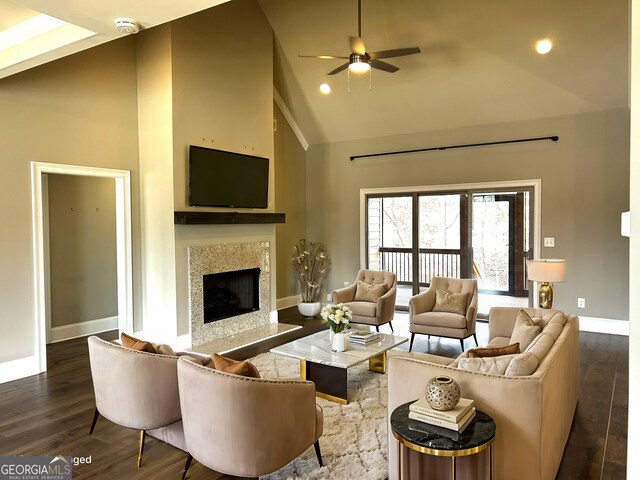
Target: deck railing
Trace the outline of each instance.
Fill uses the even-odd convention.
[[[419,271],[419,282],[421,286],[428,286],[434,276],[441,276],[455,278],[460,278],[462,257],[460,249],[435,249],[421,248],[418,253]],[[399,248],[379,247],[380,259],[380,265],[382,270],[395,272],[399,284],[413,284],[413,275],[412,248]]]

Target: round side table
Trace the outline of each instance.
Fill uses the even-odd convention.
[[[409,407],[414,401],[399,406],[393,411],[390,420],[392,432],[397,441],[398,467],[398,480],[402,480],[402,446],[429,455],[451,457],[451,479],[456,480],[456,458],[475,454],[488,449],[489,455],[489,478],[493,480],[493,458],[491,446],[495,439],[496,428],[494,420],[487,414],[481,411],[477,410],[474,418],[462,433],[447,431],[438,426],[434,428],[427,424],[408,418]]]

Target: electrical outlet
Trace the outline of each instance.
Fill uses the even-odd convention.
[[[346,281],[343,282],[344,287],[348,287],[351,283],[352,282]]]
[[[578,300],[577,304],[578,308],[585,308],[586,306],[586,299],[584,298],[578,298]]]
[[[554,247],[555,245],[555,238],[553,237],[545,237],[544,240],[544,247]]]

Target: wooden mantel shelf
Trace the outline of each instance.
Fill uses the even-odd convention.
[[[176,211],[174,214],[174,224],[183,225],[200,225],[223,224],[266,224],[285,223],[285,213],[251,213],[229,212],[209,212],[187,211]]]

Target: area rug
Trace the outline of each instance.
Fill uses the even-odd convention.
[[[324,420],[324,432],[320,440],[320,445],[324,466],[319,468],[313,446],[292,462],[278,471],[260,479],[279,480],[318,479],[344,480],[348,479],[371,480],[383,480],[388,478],[386,412],[387,400],[387,375],[368,371],[368,361],[348,369],[349,404],[343,406],[317,397],[316,402],[323,408]],[[270,353],[265,353],[251,359],[264,379],[299,379],[299,361],[294,359]],[[413,356],[412,353],[394,349],[389,355]]]

